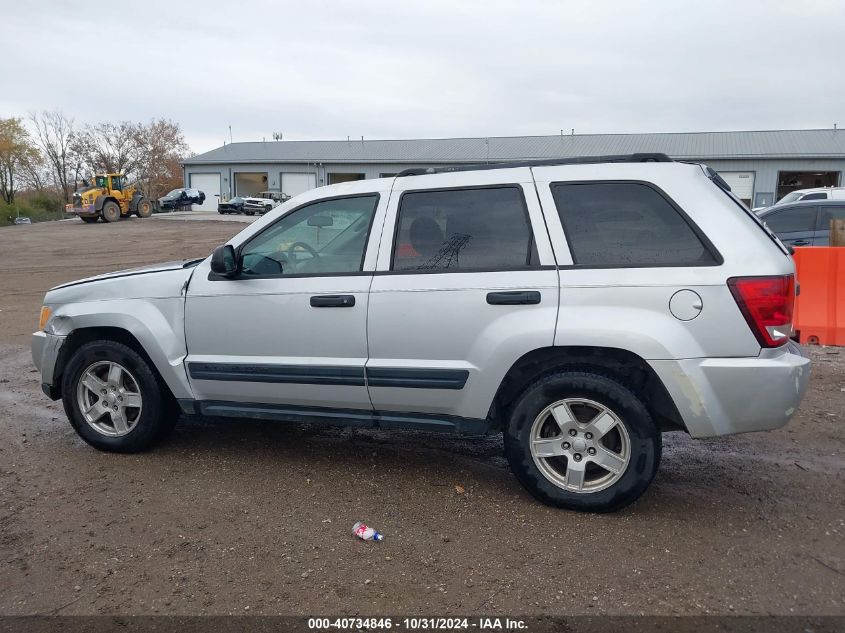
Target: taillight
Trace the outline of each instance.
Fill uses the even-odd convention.
[[[787,342],[792,332],[792,318],[795,295],[794,275],[751,277],[735,277],[728,280],[729,287],[742,313],[760,345],[765,348],[777,347]]]

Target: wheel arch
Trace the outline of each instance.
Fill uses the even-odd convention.
[[[664,384],[650,365],[640,356],[628,350],[618,348],[586,346],[551,346],[533,350],[523,355],[511,366],[501,382],[495,396],[488,416],[496,428],[501,428],[511,406],[528,385],[545,376],[565,369],[591,370],[619,381],[634,392],[643,402],[662,431],[686,430],[682,417]]]
[[[56,362],[54,377],[54,385],[60,387],[69,361],[77,350],[88,343],[100,341],[112,341],[125,345],[140,355],[149,365],[163,387],[172,397],[173,393],[166,381],[161,375],[157,366],[138,339],[129,331],[120,327],[106,326],[94,326],[80,328],[72,331],[67,337],[59,352]]]
[[[105,195],[101,194],[95,200],[95,210],[102,211],[103,207],[106,202],[115,202],[120,207],[119,201],[114,197],[109,195]]]

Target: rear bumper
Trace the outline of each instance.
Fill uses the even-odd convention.
[[[786,346],[771,350],[763,350],[759,357],[743,358],[690,359],[674,361],[650,361],[651,365],[663,382],[675,403],[688,431],[692,437],[706,437],[775,429],[784,426],[795,412],[806,390],[810,373],[810,361],[798,344],[791,341]]]
[[[55,371],[58,357],[62,346],[66,340],[66,336],[57,336],[40,331],[33,334],[31,340],[31,349],[34,364],[41,373],[41,381],[42,391],[53,400],[60,398],[60,389],[56,381]]]

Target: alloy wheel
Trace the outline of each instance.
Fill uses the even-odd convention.
[[[137,380],[124,366],[112,361],[97,361],[82,372],[77,385],[77,403],[84,419],[94,430],[103,435],[111,437],[119,437],[127,434],[133,430],[140,419],[142,408],[142,398]]]
[[[530,434],[530,448],[532,457],[537,467],[546,478],[560,488],[577,493],[593,493],[607,488],[620,479],[627,469],[631,456],[630,437],[625,426],[616,414],[606,406],[591,400],[579,398],[567,398],[552,403],[540,412],[533,423]]]

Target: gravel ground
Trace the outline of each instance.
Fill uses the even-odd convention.
[[[76,437],[60,406],[41,394],[27,346],[44,290],[60,282],[110,270],[204,254],[242,228],[242,224],[151,219],[92,225],[57,223],[0,229],[0,520],[0,614],[471,614],[748,614],[845,615],[845,350],[814,347],[811,389],[793,421],[780,431],[695,441],[680,433],[666,434],[662,467],[651,489],[638,503],[615,515],[589,515],[550,509],[535,502],[507,471],[500,436],[471,440],[418,433],[350,430],[232,420],[183,420],[170,440],[151,453],[125,456],[96,452]],[[356,520],[364,520],[387,534],[383,543],[364,543],[349,534]]]

